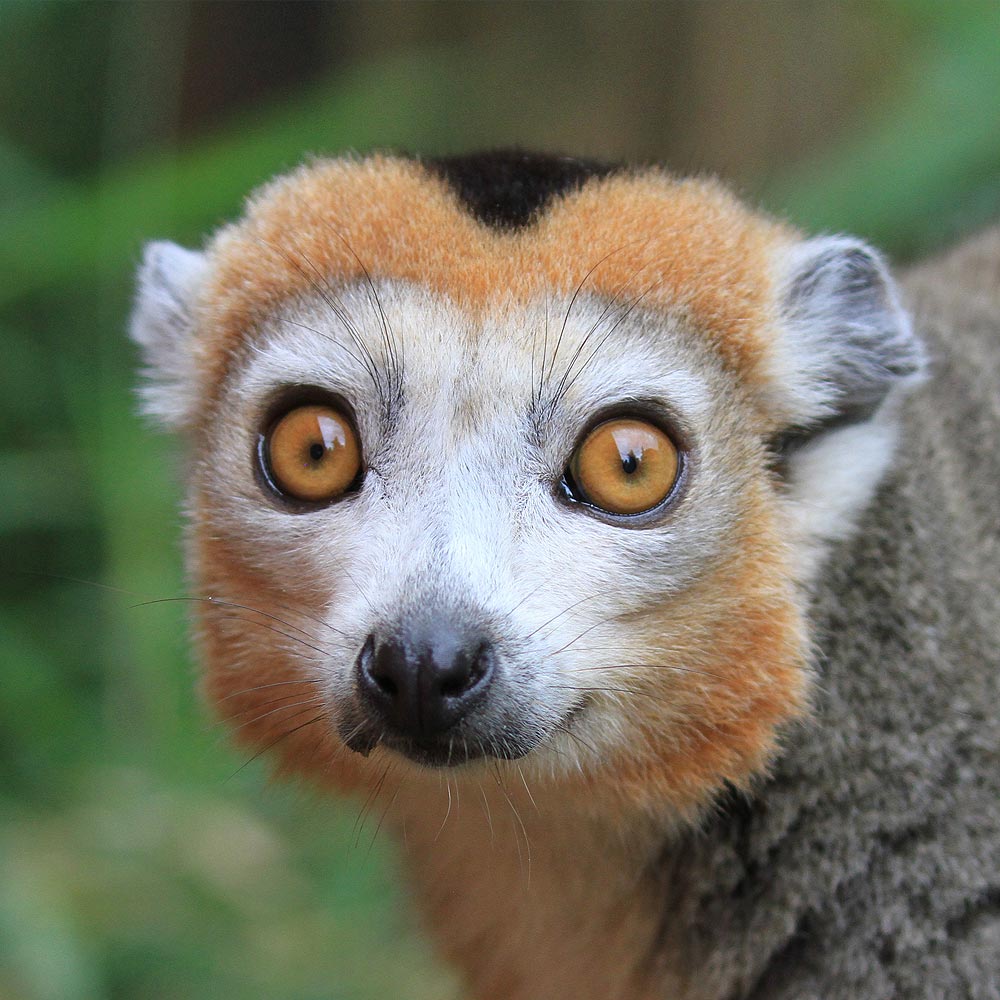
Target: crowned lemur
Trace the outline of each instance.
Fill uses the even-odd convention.
[[[879,254],[850,236],[810,237],[742,205],[718,183],[570,159],[507,152],[439,159],[380,156],[317,161],[267,185],[198,253],[154,242],[142,265],[132,331],[146,358],[145,412],[184,435],[190,450],[187,548],[205,693],[243,743],[332,789],[358,793],[399,838],[428,930],[478,1000],[860,1000],[1000,997],[1000,440],[1000,229],[907,274],[899,291]]]

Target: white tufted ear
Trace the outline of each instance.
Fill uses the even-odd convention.
[[[179,429],[189,424],[194,415],[196,377],[193,346],[194,333],[193,306],[206,271],[205,254],[188,250],[169,242],[162,241],[147,244],[137,276],[137,293],[131,319],[130,332],[133,339],[142,348],[144,384],[140,389],[143,411],[170,429]]]
[[[787,416],[788,426],[775,444],[805,532],[815,538],[834,538],[848,533],[855,515],[868,503],[891,461],[896,435],[893,400],[923,379],[925,358],[884,261],[874,250],[852,237],[834,236],[806,240],[793,247],[781,262],[780,306],[781,326],[771,361],[771,381],[777,405]]]
[[[806,240],[792,247],[782,262],[780,310],[785,334],[777,346],[780,371],[775,374],[784,392],[789,393],[795,422],[805,428],[818,423],[859,421],[873,414],[894,388],[919,378],[924,366],[923,353],[897,295],[895,285],[881,257],[871,248],[852,237],[834,236]]]

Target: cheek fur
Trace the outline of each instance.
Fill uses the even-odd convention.
[[[805,711],[809,676],[809,655],[804,603],[795,586],[790,555],[763,501],[756,503],[745,523],[746,543],[732,548],[730,557],[685,592],[669,600],[660,612],[645,616],[643,632],[662,636],[658,650],[622,650],[638,659],[659,658],[665,667],[648,667],[628,680],[641,704],[624,719],[625,731],[603,764],[580,777],[591,795],[601,797],[609,806],[625,804],[653,810],[668,804],[683,814],[693,814],[727,783],[744,788],[767,766],[777,746],[779,729]]]
[[[331,669],[324,661],[321,620],[322,610],[293,604],[285,587],[251,569],[240,555],[242,544],[233,544],[213,534],[203,519],[197,519],[200,526],[190,539],[192,574],[197,593],[218,598],[195,603],[196,636],[204,669],[202,688],[217,717],[228,723],[236,743],[256,754],[267,751],[277,762],[278,772],[306,775],[341,791],[357,791],[369,784],[371,768],[363,758],[345,748],[335,731],[340,709],[330,701],[325,674]]]

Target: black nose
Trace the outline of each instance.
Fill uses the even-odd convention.
[[[358,683],[364,699],[391,731],[408,739],[423,742],[442,736],[455,726],[484,698],[492,679],[494,657],[491,643],[482,636],[449,624],[437,622],[424,626],[410,626],[381,641],[369,635],[357,661]]]

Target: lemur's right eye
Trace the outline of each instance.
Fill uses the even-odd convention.
[[[621,417],[601,423],[588,434],[571,459],[567,473],[578,499],[609,514],[618,515],[632,515],[646,512],[656,507],[670,495],[677,481],[680,468],[680,458],[677,448],[666,433],[654,425],[643,420]]]
[[[284,495],[309,503],[322,503],[336,499],[357,483],[361,472],[361,455],[357,436],[348,418],[334,407],[327,405],[305,405],[293,409],[277,420],[262,441],[261,458],[265,474],[274,487]]]

